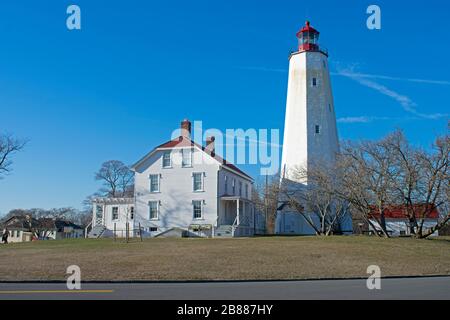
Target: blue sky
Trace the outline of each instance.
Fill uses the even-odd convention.
[[[130,165],[159,143],[166,141],[182,119],[202,120],[205,128],[274,128],[283,129],[287,82],[288,53],[296,47],[295,34],[307,18],[321,33],[321,43],[330,51],[330,63],[340,139],[377,138],[396,128],[402,128],[413,143],[428,146],[437,133],[445,132],[448,119],[450,95],[450,68],[448,57],[450,51],[448,14],[450,5],[447,1],[408,2],[398,1],[333,1],[136,1],[30,1],[16,0],[0,3],[0,131],[31,139],[26,149],[14,158],[14,171],[0,182],[0,214],[14,208],[73,206],[80,207],[83,198],[99,189],[93,174],[104,160],[119,159]],[[66,27],[66,7],[71,4],[80,5],[82,13],[82,31],[68,31]],[[366,7],[378,3],[382,12],[382,30],[372,32],[366,28]],[[257,166],[243,166],[255,177],[259,171]]]

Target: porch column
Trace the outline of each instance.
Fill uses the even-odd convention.
[[[97,205],[94,201],[93,203],[92,214],[92,218],[91,223],[93,228],[96,224],[96,219]]]
[[[103,207],[102,212],[102,216],[103,226],[106,226],[106,204],[104,204]]]
[[[252,202],[249,202],[250,209],[252,217],[253,226],[254,234],[256,229],[257,224],[256,220],[255,209]]]
[[[237,216],[236,221],[238,226],[240,222],[239,221],[240,216],[239,218],[240,206],[240,202],[238,198],[237,201],[237,211],[236,218]]]

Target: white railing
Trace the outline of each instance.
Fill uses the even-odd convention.
[[[92,230],[92,226],[93,222],[91,221],[85,228],[85,238],[89,237],[88,236],[90,226]]]
[[[212,225],[212,229],[211,233],[212,231],[211,237],[214,238],[215,236],[216,230],[218,226],[218,222],[219,216],[217,216],[214,223]]]
[[[236,229],[238,228],[237,219],[238,221],[238,215],[237,215],[232,225],[232,236],[234,237]]]

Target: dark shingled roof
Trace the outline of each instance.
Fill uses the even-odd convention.
[[[13,216],[1,222],[1,229],[5,229],[6,228],[12,230],[10,229],[15,229],[30,230],[30,228],[34,228],[39,225],[39,221],[33,218],[17,215],[19,216]]]
[[[54,221],[56,228],[57,226],[58,231],[61,232],[63,231],[65,227],[71,227],[74,229],[83,229],[82,227],[73,223],[69,221],[60,220],[56,220]]]

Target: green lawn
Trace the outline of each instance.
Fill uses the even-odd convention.
[[[31,243],[0,245],[0,280],[65,280],[67,266],[74,264],[81,266],[82,280],[193,280],[268,279],[293,279],[366,276],[367,265],[379,265],[383,276],[418,275],[450,275],[450,237],[445,237],[429,240],[421,240],[406,238],[383,239],[363,236],[336,236],[334,237],[269,237],[226,239],[167,239],[159,238],[149,239],[142,242],[135,240],[129,243],[119,240],[115,242],[111,239],[84,239],[52,241],[39,241]]]

